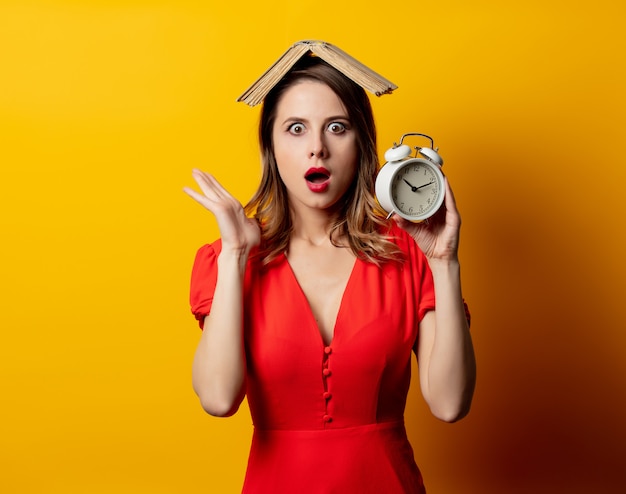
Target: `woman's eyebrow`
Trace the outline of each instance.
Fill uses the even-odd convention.
[[[282,120],[282,125],[289,123],[300,122],[306,124],[310,124],[310,119],[305,118],[294,115],[286,117]],[[351,120],[348,115],[344,114],[334,115],[324,118],[324,123],[340,120],[351,122]]]

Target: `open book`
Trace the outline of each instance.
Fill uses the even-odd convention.
[[[337,47],[327,42],[307,40],[297,42],[290,47],[276,62],[236,100],[252,106],[261,103],[267,94],[302,57],[310,53],[322,59],[366,90],[378,96],[392,92],[397,86],[358,61]]]

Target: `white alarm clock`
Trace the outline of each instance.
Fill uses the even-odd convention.
[[[386,151],[385,156],[386,162],[380,170],[377,176],[375,186],[375,193],[380,206],[388,213],[388,218],[395,214],[414,222],[424,221],[436,213],[443,203],[445,195],[445,188],[444,177],[441,171],[443,160],[434,148],[434,143],[431,137],[424,134],[408,133],[402,136],[399,144],[394,143],[394,146]],[[420,136],[429,139],[432,147],[426,148],[414,147],[416,155],[411,158],[412,148],[402,142],[406,136]]]

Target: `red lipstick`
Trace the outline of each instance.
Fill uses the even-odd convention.
[[[305,178],[308,186],[310,190],[317,193],[324,192],[328,187],[330,183],[330,172],[322,167],[313,167],[306,171]]]

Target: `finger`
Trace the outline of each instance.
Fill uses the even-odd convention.
[[[204,194],[214,200],[218,200],[223,194],[223,189],[215,179],[210,174],[203,172],[199,170],[193,170],[192,175],[195,181]]]
[[[455,213],[458,214],[458,212],[456,204],[456,200],[454,194],[447,178],[448,177],[444,177],[445,188],[446,192],[445,197],[445,203],[446,209]]]
[[[193,174],[196,181],[204,194],[213,201],[220,202],[225,204],[238,205],[239,203],[221,184],[213,175],[198,170]]]
[[[403,218],[396,214],[394,214],[392,218],[399,227],[414,237],[421,231],[428,227],[428,223],[427,221],[416,223]]]
[[[184,186],[183,191],[197,202],[211,211],[211,200],[205,195],[199,193],[193,189]]]
[[[402,228],[404,225],[405,227],[406,220],[395,213],[393,213],[391,217],[392,221],[394,221],[398,226]]]
[[[207,182],[205,176],[198,176],[196,180],[202,192],[200,193],[189,187],[184,187],[183,191],[203,206],[212,211],[221,203],[228,203],[218,189],[215,189],[210,183],[210,181]]]

